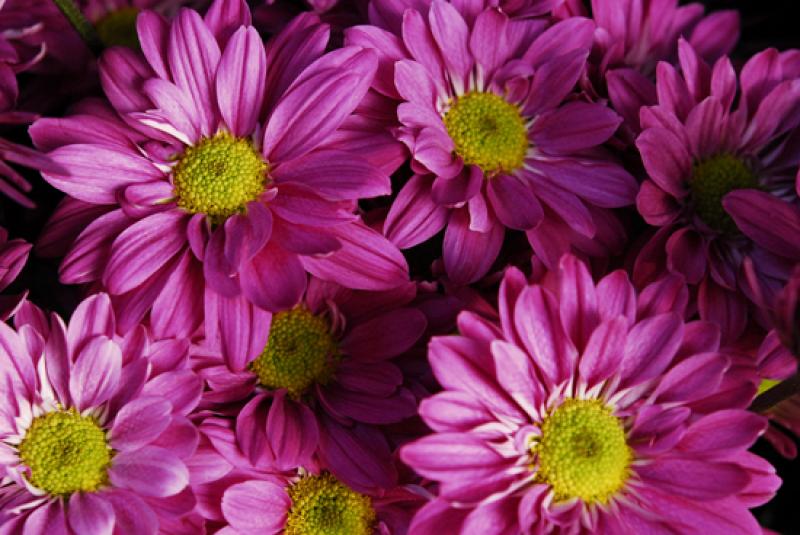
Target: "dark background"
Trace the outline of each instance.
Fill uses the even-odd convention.
[[[784,50],[790,48],[800,48],[800,0],[704,0],[703,4],[711,11],[722,9],[736,9],[741,12],[742,30],[740,42],[733,54],[735,64],[740,65],[751,55],[765,48],[774,47]],[[800,535],[800,459],[790,461],[782,458],[765,441],[760,441],[753,450],[773,464],[785,482],[772,502],[754,511],[763,526],[785,535]],[[32,257],[19,279],[6,293],[28,289],[32,300],[40,305],[67,315],[79,298],[77,288],[66,288],[57,284],[57,261]],[[23,209],[0,195],[0,224],[8,230],[11,238],[22,237],[33,243],[41,230],[47,218],[62,195],[46,185],[38,176],[30,176],[34,189],[33,194],[39,206],[34,210]],[[4,134],[24,140],[23,133],[17,131]]]

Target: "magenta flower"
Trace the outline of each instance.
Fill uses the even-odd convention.
[[[428,351],[432,368],[444,391],[423,402],[419,411],[434,433],[401,449],[401,457],[421,475],[439,482],[439,496],[417,514],[410,530],[414,534],[455,533],[504,534],[562,532],[609,533],[760,533],[760,527],[747,509],[768,501],[780,483],[769,464],[746,450],[766,428],[765,418],[730,406],[703,412],[703,399],[715,394],[731,361],[718,351],[718,329],[710,323],[685,323],[673,309],[676,303],[657,286],[647,288],[637,297],[624,271],[613,272],[594,284],[584,264],[567,255],[558,270],[539,284],[528,285],[519,270],[509,269],[499,291],[499,323],[492,323],[468,312],[459,317],[460,335],[434,338]]]
[[[653,81],[657,63],[662,60],[676,65],[678,58],[678,38],[684,37],[704,60],[712,62],[732,51],[739,37],[739,13],[732,10],[717,11],[704,17],[704,6],[698,3],[679,5],[677,0],[655,2],[648,0],[592,0],[592,17],[596,23],[595,42],[591,63],[596,71],[593,75],[596,90],[610,99],[613,108],[625,118],[626,125],[634,132],[639,133],[639,109],[645,105],[654,105],[657,101],[656,90]]]
[[[359,492],[392,487],[396,478],[388,443],[377,426],[397,422],[416,414],[416,399],[404,384],[403,372],[392,361],[414,345],[426,329],[426,315],[408,305],[414,297],[414,284],[386,292],[355,292],[312,278],[302,303],[293,308],[273,314],[255,308],[242,298],[230,299],[221,298],[212,305],[221,324],[206,326],[209,343],[218,340],[221,356],[199,361],[197,366],[211,388],[204,398],[211,408],[219,408],[219,404],[242,400],[245,404],[236,417],[236,437],[241,449],[254,465],[274,466],[280,471],[308,465],[314,456],[339,479]]]
[[[77,238],[62,266],[61,279],[69,284],[100,280],[114,297],[124,328],[134,324],[152,307],[152,317],[167,318],[166,335],[191,333],[202,319],[204,290],[230,297],[240,296],[269,311],[295,306],[305,289],[307,271],[354,288],[386,289],[407,281],[407,266],[400,252],[378,233],[366,227],[354,213],[357,199],[390,193],[389,178],[353,152],[349,143],[336,139],[337,130],[366,93],[376,67],[375,53],[351,46],[323,55],[328,30],[309,17],[300,17],[265,48],[256,30],[249,25],[250,12],[234,0],[217,0],[203,20],[196,12],[184,8],[170,25],[151,11],[142,12],[137,21],[143,56],[127,48],[111,48],[100,61],[102,85],[116,112],[130,124],[123,123],[101,104],[91,103],[71,118],[38,120],[31,129],[35,143],[65,169],[64,174],[43,173],[48,182],[85,204],[113,208],[93,221]],[[116,171],[107,173],[110,162]]]
[[[8,232],[0,226],[0,291],[4,290],[15,280],[26,263],[31,249],[31,244],[21,239],[8,240]],[[5,321],[12,316],[27,295],[27,291],[18,295],[12,296],[0,295],[0,321]]]
[[[156,535],[160,526],[191,511],[196,503],[188,486],[189,474],[185,462],[193,453],[198,441],[197,431],[187,417],[199,400],[203,383],[186,367],[188,342],[175,340],[151,341],[143,326],[123,339],[115,334],[115,319],[108,296],[100,293],[81,302],[67,326],[54,314],[49,317],[29,303],[16,315],[16,331],[0,322],[0,381],[3,385],[0,415],[0,467],[3,483],[0,492],[0,529],[9,533],[49,534],[54,533],[95,534],[117,532],[135,535]]]
[[[620,116],[603,105],[578,101],[570,96],[584,68],[592,42],[593,22],[576,17],[543,30],[543,23],[534,19],[512,20],[498,9],[486,8],[473,15],[444,0],[436,0],[418,9],[405,10],[401,28],[354,27],[346,32],[347,42],[375,48],[381,58],[373,89],[398,101],[396,135],[412,153],[412,168],[416,174],[401,190],[386,219],[384,233],[402,249],[421,243],[445,228],[443,258],[448,277],[458,285],[473,282],[485,275],[498,255],[506,228],[525,231],[535,252],[551,265],[574,243],[598,237],[594,250],[611,235],[623,232],[606,209],[633,204],[637,182],[601,149],[620,124]],[[374,2],[375,11],[384,3]]]
[[[738,91],[736,74],[728,58],[722,58],[710,69],[685,40],[679,44],[681,75],[668,63],[659,63],[657,78],[659,105],[642,109],[642,132],[636,142],[649,178],[641,185],[636,204],[645,221],[659,229],[636,258],[635,276],[640,282],[665,269],[681,273],[690,284],[699,284],[698,305],[701,317],[720,323],[725,340],[737,336],[744,328],[747,316],[747,301],[741,296],[751,297],[742,277],[742,258],[751,257],[758,278],[767,286],[780,286],[787,279],[792,262],[800,258],[800,219],[800,211],[796,207],[795,175],[800,161],[796,148],[800,133],[800,65],[795,51],[779,53],[772,48],[753,57],[742,69]]]
[[[217,533],[230,535],[255,533],[338,533],[350,535],[404,535],[415,511],[424,501],[422,489],[414,485],[399,486],[373,494],[365,494],[351,489],[327,472],[316,467],[310,470],[302,468],[282,472],[270,471],[268,465],[253,466],[236,446],[235,432],[229,422],[222,418],[213,417],[205,419],[200,426],[201,442],[193,459],[189,461],[193,489],[198,497],[197,512],[211,525],[222,528]]]

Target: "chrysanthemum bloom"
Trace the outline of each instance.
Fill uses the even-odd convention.
[[[378,92],[398,100],[396,136],[412,151],[412,169],[417,173],[401,190],[388,215],[383,232],[403,249],[421,243],[445,227],[443,259],[448,276],[457,284],[473,282],[486,274],[500,249],[506,228],[526,231],[535,252],[552,265],[569,246],[570,230],[588,240],[600,233],[610,216],[605,209],[633,204],[636,188],[635,179],[603,153],[602,145],[620,125],[621,117],[603,105],[569,100],[591,48],[594,25],[589,19],[573,18],[543,31],[543,23],[534,19],[512,21],[498,9],[488,8],[476,13],[460,12],[456,4],[435,0],[429,5],[405,11],[400,29],[393,32],[368,25],[347,30],[347,42],[376,48],[381,61],[373,86]]]
[[[679,5],[677,0],[654,2],[650,0],[591,0],[592,17],[596,23],[595,44],[590,62],[593,87],[603,97],[608,96],[614,109],[624,117],[626,125],[634,132],[639,133],[639,110],[642,105],[655,105],[657,97],[653,82],[657,63],[664,60],[672,64],[677,63],[678,39],[683,36],[706,61],[714,61],[732,50],[739,38],[739,14],[734,10],[716,11],[704,17],[704,5],[697,3]]]
[[[426,315],[408,305],[414,296],[414,284],[385,292],[355,292],[313,278],[302,302],[293,308],[272,314],[257,309],[242,299],[221,299],[214,303],[214,316],[220,318],[219,333],[213,331],[217,326],[206,323],[209,343],[218,338],[221,357],[197,364],[211,389],[203,398],[210,409],[227,402],[240,401],[245,404],[236,417],[236,436],[242,451],[258,466],[257,458],[284,471],[306,465],[314,456],[339,479],[359,491],[393,487],[396,477],[390,449],[378,426],[396,422],[416,414],[416,399],[405,386],[402,372],[392,361],[415,344],[426,329]]]
[[[3,485],[0,489],[0,530],[9,533],[54,534],[93,534],[117,532],[135,535],[155,535],[161,523],[191,511],[194,506],[185,459],[192,455],[199,439],[196,429],[186,416],[197,405],[203,385],[197,376],[185,366],[188,343],[176,341],[151,342],[144,327],[121,339],[115,335],[115,320],[108,295],[98,294],[80,303],[67,326],[55,315],[48,316],[29,304],[15,316],[16,331],[0,322],[0,380],[3,386],[0,408],[0,467]]]
[[[584,265],[567,255],[547,285],[527,285],[520,271],[509,269],[499,291],[499,325],[464,312],[459,319],[460,335],[433,338],[428,352],[432,368],[445,390],[422,403],[419,411],[435,433],[401,449],[401,458],[423,476],[440,482],[439,497],[419,511],[409,531],[420,535],[440,533],[485,534],[549,533],[760,533],[759,526],[747,509],[769,500],[780,482],[769,464],[746,450],[766,428],[765,418],[742,410],[723,408],[704,414],[693,404],[717,390],[730,360],[718,351],[718,329],[707,322],[685,323],[660,296],[646,288],[638,297],[624,272],[615,272],[594,283]]]
[[[781,286],[787,278],[793,262],[800,259],[800,211],[789,203],[796,202],[795,177],[800,159],[796,146],[800,137],[800,57],[797,51],[779,52],[770,48],[747,61],[738,79],[728,58],[721,58],[710,69],[686,41],[679,42],[681,75],[669,64],[661,62],[657,68],[658,105],[641,109],[642,132],[636,142],[649,178],[642,185],[637,198],[637,208],[647,222],[660,228],[638,255],[634,276],[639,282],[666,268],[683,274],[689,284],[699,284],[698,305],[701,317],[721,324],[725,340],[739,335],[747,319],[747,303],[741,293],[750,294],[743,281],[742,258],[751,257],[758,278],[767,286]]]
[[[63,119],[38,120],[31,129],[35,143],[65,169],[64,174],[43,173],[48,182],[85,204],[113,209],[95,220],[78,237],[61,268],[62,282],[77,283],[101,280],[115,298],[124,328],[136,323],[152,306],[152,315],[171,318],[168,335],[189,333],[202,319],[204,290],[231,297],[241,295],[263,309],[277,310],[297,304],[305,288],[307,272],[356,288],[385,289],[407,281],[407,267],[400,251],[378,233],[364,226],[354,212],[358,198],[390,193],[389,178],[350,150],[348,143],[336,141],[337,130],[365,94],[376,67],[375,53],[351,46],[323,55],[327,29],[307,18],[299,19],[265,48],[256,30],[249,25],[250,12],[238,1],[217,0],[203,19],[193,10],[182,9],[171,24],[150,11],[140,13],[137,24],[143,55],[124,47],[111,48],[100,61],[102,82],[112,106],[131,126],[124,126],[99,105],[88,106],[88,112]],[[307,42],[308,34],[324,36]]]
[[[195,456],[189,461],[192,487],[198,498],[197,510],[208,522],[208,526],[214,528],[221,527],[220,534],[283,533],[299,535],[310,533],[352,535],[405,535],[413,513],[424,503],[423,490],[413,485],[383,489],[378,494],[365,494],[351,489],[328,472],[320,469],[293,469],[285,472],[273,471],[269,465],[252,465],[237,447],[233,427],[222,418],[212,417],[204,420],[200,427],[202,439]]]
[[[17,277],[27,261],[32,245],[21,239],[8,240],[8,233],[5,228],[0,227],[0,292],[6,289]],[[25,298],[28,293],[24,292],[15,296],[0,295],[0,321],[5,321],[10,317]]]

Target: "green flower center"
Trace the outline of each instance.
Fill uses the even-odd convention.
[[[113,453],[103,430],[93,418],[80,415],[75,409],[52,411],[34,419],[19,447],[19,456],[23,464],[30,468],[30,483],[52,495],[68,495],[78,491],[89,492],[95,491],[108,482],[107,470],[110,465]]]
[[[496,94],[472,91],[454,99],[444,117],[444,123],[448,133],[455,145],[455,152],[469,165],[476,165],[489,175],[501,172],[510,172],[522,167],[529,144],[527,137],[527,127],[518,107],[508,102]]]
[[[757,177],[746,165],[743,161],[736,157],[728,154],[721,154],[695,163],[691,179],[689,182],[690,198],[696,214],[709,226],[714,230],[724,233],[736,232],[737,228],[733,220],[723,208],[722,200],[725,195],[734,190],[758,187]]]
[[[188,147],[180,157],[172,172],[175,195],[178,201],[178,206],[191,213],[202,213],[208,215],[214,223],[221,223],[228,217],[237,213],[243,213],[248,202],[256,200],[265,188],[268,167],[249,140],[237,138],[227,132],[222,131],[210,138],[204,138],[197,145]]]
[[[292,502],[285,528],[284,535],[369,535],[373,533],[376,517],[370,498],[354,491],[342,484],[329,474],[317,476],[306,476],[287,490]]]
[[[278,313],[273,315],[267,344],[261,354],[250,364],[250,369],[257,375],[261,385],[269,389],[285,388],[291,396],[297,397],[301,395],[314,383],[325,384],[330,380],[339,357],[338,349],[327,322],[322,318],[314,315],[301,306],[288,311]]]
[[[577,498],[587,503],[605,503],[623,487],[629,476],[632,453],[627,444],[624,428],[620,420],[612,414],[612,410],[599,400],[566,399],[564,403],[548,414],[541,426],[541,435],[531,446],[531,452],[538,460],[537,481],[548,485],[553,489],[556,501],[562,501]]]
[[[94,24],[99,38],[103,45],[107,47],[116,46],[124,46],[136,50],[140,48],[136,26],[136,22],[140,9],[133,7],[125,7],[108,13]]]

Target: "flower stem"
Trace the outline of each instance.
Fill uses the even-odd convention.
[[[784,400],[788,399],[796,394],[800,393],[800,373],[797,373],[761,394],[756,397],[750,406],[750,410],[762,413],[767,411],[777,405]]]
[[[53,0],[54,4],[56,5],[94,54],[99,55],[102,50],[102,45],[94,27],[90,21],[85,17],[73,0]]]

